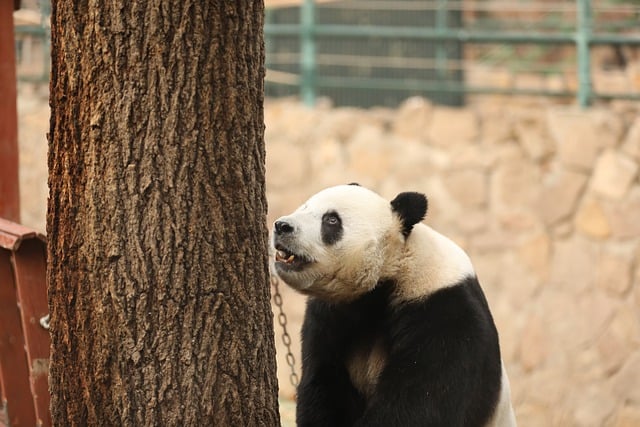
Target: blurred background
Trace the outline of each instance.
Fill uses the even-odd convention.
[[[521,426],[640,426],[640,1],[636,0],[360,0],[326,1],[266,0],[265,35],[267,73],[265,108],[269,221],[294,209],[315,192],[329,185],[356,181],[392,199],[400,191],[414,190],[426,193],[431,203],[426,223],[454,239],[470,254],[489,300],[500,333],[503,356],[511,380],[515,412]],[[22,223],[44,232],[47,191],[48,73],[48,3],[23,0],[23,8],[14,14],[18,65],[20,168]],[[277,316],[275,324],[284,425],[291,425],[294,392]],[[280,284],[287,324],[299,373],[299,331],[305,299]]]

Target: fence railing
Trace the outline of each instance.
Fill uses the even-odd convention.
[[[303,0],[300,5],[298,22],[274,22],[273,15],[277,10],[268,10],[265,31],[267,46],[267,90],[284,86],[297,90],[304,103],[313,104],[317,96],[330,89],[358,89],[370,91],[400,91],[406,93],[516,94],[561,97],[574,97],[579,105],[586,106],[598,99],[621,99],[640,100],[640,75],[628,90],[611,91],[594,89],[592,57],[595,47],[602,46],[619,51],[621,46],[640,46],[640,3],[630,1],[626,4],[586,0],[548,2],[522,1],[518,2],[490,1],[480,2],[445,0],[423,1],[370,1],[356,0],[316,4],[314,0]],[[561,72],[555,63],[542,73],[559,73],[568,78],[570,83],[550,87],[520,87],[512,85],[488,85],[480,81],[470,81],[466,78],[454,79],[440,78],[455,68],[469,72],[470,63],[483,64],[483,57],[469,58],[469,48],[478,52],[489,45],[510,46],[515,52],[522,46],[534,46],[547,51],[556,50],[556,55],[565,56]],[[360,40],[381,44],[398,40],[434,44],[433,58],[415,57],[410,54],[391,57],[388,52],[383,55],[348,52],[339,54],[323,52],[318,46],[326,38],[345,41]],[[357,15],[384,8],[389,14],[404,9],[411,14],[419,10],[432,9],[433,20],[422,25],[403,25],[401,21],[382,25],[369,25],[356,18],[353,24],[345,23],[337,24],[318,18],[319,12],[337,8],[351,10]],[[419,63],[436,71],[425,78],[414,78],[359,75],[332,74],[321,71],[323,65],[345,66],[348,61],[355,67],[417,67]],[[506,10],[528,12],[528,28],[509,29],[509,16]],[[456,42],[464,47],[464,53],[453,59],[446,56]],[[451,13],[458,13],[461,18],[459,26],[451,26]],[[493,27],[479,25],[478,14],[493,22]],[[530,69],[545,68],[545,62],[529,61]],[[289,52],[277,46],[281,40],[287,40]],[[527,72],[527,63],[519,67]],[[570,55],[574,64],[566,63]]]
[[[348,100],[355,99],[351,92],[358,91],[366,97],[375,92],[400,94],[394,97],[377,97],[373,103],[390,98],[389,104],[407,96],[418,94],[444,99],[444,103],[461,103],[465,95],[518,95],[575,98],[579,105],[586,106],[596,100],[626,99],[640,101],[640,3],[636,0],[560,0],[553,2],[523,0],[515,2],[503,0],[351,0],[335,1],[291,0],[289,19],[273,19],[284,9],[271,7],[268,0],[264,33],[267,46],[267,74],[266,89],[268,95],[299,95],[306,104],[313,104],[318,96],[343,97]],[[614,50],[619,57],[622,48],[635,50],[635,74],[627,84],[617,84],[616,91],[594,82],[594,74],[600,70],[592,59],[597,48]],[[18,77],[24,81],[46,81],[48,77],[48,38],[44,26],[31,25],[16,27],[19,56],[34,39],[43,63],[40,69],[18,66]],[[520,76],[535,74],[542,76],[535,85],[517,84]],[[498,84],[486,78],[487,74],[507,80]],[[43,16],[49,13],[47,1],[42,8]],[[543,60],[545,56],[557,58],[553,63]]]

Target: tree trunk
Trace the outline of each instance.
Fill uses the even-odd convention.
[[[50,376],[52,418],[55,425],[170,426],[174,425],[279,426],[275,354],[269,298],[264,157],[263,92],[264,61],[262,1],[177,1],[87,2],[83,0],[54,0],[52,11],[52,36],[51,123],[49,165],[50,194],[47,220],[52,350]]]

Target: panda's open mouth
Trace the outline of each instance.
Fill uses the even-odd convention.
[[[306,256],[299,254],[297,254],[282,245],[278,244],[275,248],[276,250],[275,254],[275,258],[276,266],[282,268],[286,270],[299,270],[308,264],[309,264],[313,261]]]

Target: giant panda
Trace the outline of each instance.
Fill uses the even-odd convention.
[[[274,224],[275,269],[281,280],[308,297],[302,329],[302,376],[297,391],[297,426],[400,426],[515,426],[515,419],[510,400],[509,382],[501,360],[498,336],[488,305],[469,258],[455,243],[421,222],[427,212],[427,198],[421,193],[403,192],[390,202],[374,192],[356,184],[331,187],[317,193],[291,214],[277,219]]]

